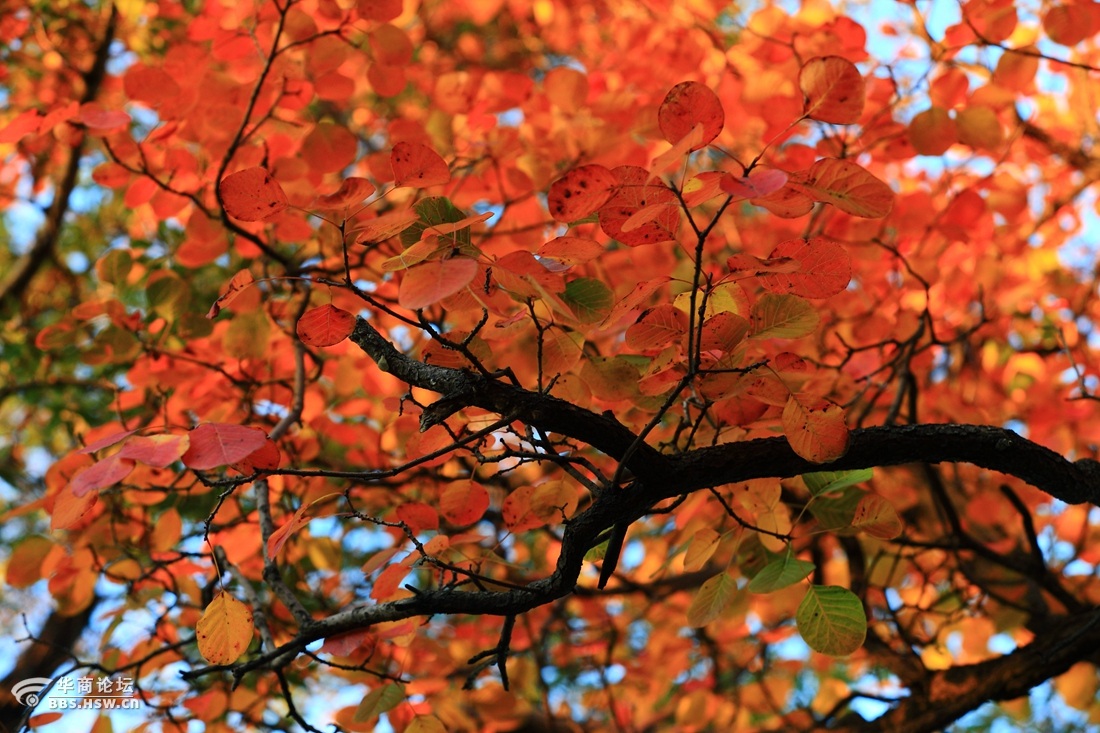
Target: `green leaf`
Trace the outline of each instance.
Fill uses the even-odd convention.
[[[789,555],[769,562],[752,580],[748,585],[748,591],[755,593],[770,593],[785,588],[806,578],[815,568],[814,563],[794,558]]]
[[[737,589],[736,580],[727,573],[723,572],[710,578],[701,585],[687,611],[687,619],[690,626],[695,627],[702,627],[717,619],[730,603]]]
[[[362,700],[353,716],[353,721],[359,723],[366,722],[390,710],[405,699],[405,691],[402,685],[391,683],[374,689]]]
[[[811,513],[818,521],[823,530],[832,531],[850,528],[858,505],[865,492],[850,487],[841,490],[840,496],[823,498],[819,496],[809,503],[808,508]]]
[[[610,311],[613,303],[613,295],[609,288],[600,280],[589,278],[580,278],[568,283],[562,298],[570,307],[578,321],[585,323],[593,323],[603,320]]]
[[[866,636],[867,622],[862,603],[854,593],[844,587],[813,585],[795,613],[799,632],[808,645],[815,651],[833,656],[845,656],[859,649]]]
[[[873,475],[873,469],[868,468],[859,470],[841,471],[826,471],[803,474],[802,477],[805,484],[812,495],[817,496],[852,486],[870,480]]]
[[[750,337],[754,339],[767,338],[796,338],[812,333],[819,323],[819,313],[809,302],[795,295],[769,293],[762,296],[753,306],[751,315],[752,333]]]

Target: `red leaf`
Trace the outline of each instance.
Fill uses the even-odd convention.
[[[723,175],[719,182],[721,189],[725,192],[736,197],[751,199],[767,196],[783,188],[788,180],[788,174],[775,168],[753,168],[747,176],[735,177],[730,174]]]
[[[418,533],[425,530],[437,530],[439,526],[439,516],[435,509],[423,502],[408,502],[397,507],[396,513],[400,521],[406,524],[413,533]]]
[[[805,97],[805,115],[813,119],[836,124],[852,124],[858,122],[863,110],[865,101],[865,83],[857,67],[850,61],[840,56],[826,56],[811,59],[804,64],[799,75],[799,85]]]
[[[110,110],[95,102],[89,102],[81,105],[79,121],[87,127],[92,134],[103,135],[127,126],[130,122],[130,116],[122,110]]]
[[[683,311],[670,304],[663,304],[644,313],[640,319],[626,331],[625,337],[627,345],[639,351],[661,348],[686,334],[688,323],[688,317]]]
[[[92,442],[79,451],[80,454],[90,454],[115,444],[134,434],[137,430],[130,430],[112,433]]]
[[[239,171],[223,178],[219,187],[225,209],[230,216],[243,221],[261,221],[282,212],[290,204],[280,184],[262,167],[257,166]]]
[[[262,446],[231,466],[235,470],[244,475],[249,475],[277,469],[281,463],[281,453],[274,441],[267,439]]]
[[[589,261],[603,254],[604,246],[594,240],[572,236],[563,236],[550,241],[541,246],[535,253],[543,264],[556,271]],[[551,267],[546,263],[548,259],[561,264],[561,268]]]
[[[619,166],[612,171],[618,183],[612,197],[598,210],[601,229],[609,236],[629,246],[652,244],[674,240],[680,225],[680,211],[675,194],[664,185],[651,183],[649,172],[639,166]],[[653,213],[653,218],[642,223],[632,218],[642,210],[647,210],[643,218]]]
[[[702,124],[702,140],[690,149],[697,150],[704,147],[716,138],[722,131],[725,119],[724,109],[719,98],[711,89],[700,83],[692,81],[686,81],[677,85],[667,94],[658,111],[658,122],[664,138],[671,143],[675,143],[690,133],[697,124]]]
[[[187,435],[178,435],[163,434],[150,436],[137,436],[127,441],[118,454],[121,458],[129,458],[150,465],[163,468],[168,466],[180,459],[189,446],[189,439]]]
[[[552,184],[548,193],[548,205],[551,216],[557,221],[571,223],[584,218],[595,212],[603,206],[611,196],[613,187],[617,182],[616,176],[606,167],[596,164],[591,164],[572,169]]]
[[[263,431],[257,428],[225,423],[206,423],[190,431],[190,448],[182,455],[183,463],[194,470],[206,470],[235,463],[245,458],[265,444],[267,437]]]
[[[318,196],[314,201],[314,206],[323,209],[337,209],[358,204],[373,194],[376,189],[367,179],[359,177],[351,177],[344,180],[338,190],[332,194]]]
[[[455,257],[447,259],[431,261],[407,270],[400,285],[398,293],[398,302],[402,307],[414,310],[426,307],[465,288],[474,278],[478,270],[477,260],[466,257]]]
[[[760,282],[767,290],[777,293],[788,293],[808,298],[827,298],[844,290],[851,280],[851,264],[846,250],[834,241],[819,237],[808,240],[792,239],[781,243],[769,254],[770,259],[789,258],[800,263],[795,273],[771,273],[761,276]]]
[[[441,156],[429,147],[420,143],[403,142],[396,143],[391,153],[391,161],[396,187],[409,186],[421,188],[447,183],[451,177],[448,166]]]
[[[134,462],[123,458],[118,454],[114,454],[95,463],[76,474],[70,482],[71,491],[74,497],[79,498],[91,491],[101,489],[116,484],[128,476],[134,467]]]
[[[354,315],[329,303],[309,310],[302,315],[297,324],[296,331],[302,342],[310,346],[324,347],[339,343],[348,337],[354,329],[356,320]]]

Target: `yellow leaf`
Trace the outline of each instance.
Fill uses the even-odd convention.
[[[252,639],[254,630],[252,612],[245,604],[222,591],[207,607],[197,625],[196,634],[199,651],[206,660],[213,664],[230,664],[236,661],[247,649]]]

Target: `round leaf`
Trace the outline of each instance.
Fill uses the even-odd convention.
[[[811,587],[796,611],[796,620],[799,632],[810,648],[816,651],[833,656],[846,656],[860,648],[866,636],[867,622],[862,603],[853,592],[838,586],[822,586],[816,585]]]
[[[768,290],[775,293],[788,293],[807,298],[827,298],[844,290],[851,280],[851,264],[846,250],[834,241],[819,237],[806,240],[801,238],[788,240],[777,246],[770,255],[768,259],[788,258],[798,263],[797,271],[789,273],[769,273],[760,277],[761,284]]]
[[[691,132],[697,124],[702,124],[702,139],[690,149],[697,150],[707,145],[721,133],[725,119],[724,109],[718,96],[707,86],[695,81],[685,81],[673,87],[666,96],[658,111],[658,122],[663,136],[669,143],[676,143]]]
[[[245,604],[222,591],[207,607],[197,625],[196,637],[199,650],[203,657],[212,664],[232,664],[246,651],[252,639],[254,630],[252,612]]]
[[[225,209],[229,215],[242,221],[260,221],[276,215],[288,207],[288,199],[280,184],[262,167],[257,166],[233,173],[222,179],[219,189]]]
[[[548,193],[548,205],[551,216],[557,221],[569,223],[582,219],[597,211],[611,196],[612,188],[617,182],[615,175],[606,167],[596,164],[591,164],[572,169],[552,184]]]
[[[454,257],[449,259],[435,260],[412,268],[406,271],[398,291],[398,302],[402,307],[414,310],[424,308],[462,290],[473,280],[478,270],[477,260],[466,257]]]
[[[189,432],[190,446],[182,457],[184,464],[190,468],[197,470],[206,470],[235,463],[245,458],[264,445],[267,439],[265,433],[259,429],[234,424],[220,423],[207,423],[197,427]]]
[[[865,96],[865,85],[861,74],[853,63],[840,56],[826,56],[811,59],[804,64],[799,75],[799,85],[805,97],[805,116],[821,121],[838,124],[852,124],[858,122],[864,108]]]
[[[451,177],[448,166],[441,156],[429,147],[421,143],[403,142],[396,143],[391,153],[391,161],[396,187],[408,186],[422,188],[447,183]]]
[[[306,311],[299,320],[296,329],[298,335],[302,342],[310,346],[322,347],[329,346],[339,343],[350,336],[355,326],[355,316],[348,312],[330,304],[326,304]]]

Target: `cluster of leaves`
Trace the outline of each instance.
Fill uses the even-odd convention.
[[[135,678],[147,711],[165,727],[320,726],[372,731],[382,715],[398,731],[498,729],[535,717],[607,728],[858,728],[863,699],[885,704],[884,729],[935,730],[994,698],[1009,701],[1053,676],[1067,705],[1085,710],[1098,682],[1084,641],[1096,640],[1095,514],[1100,488],[1089,457],[1097,447],[1096,254],[1073,249],[1100,166],[1092,155],[1100,10],[1090,1],[1043,6],[1040,24],[1005,0],[968,0],[951,26],[935,33],[920,10],[888,27],[897,58],[871,58],[865,28],[822,2],[736,9],[723,2],[588,3],[379,0],[184,4],[166,1],[21,7],[0,19],[9,112],[0,127],[8,211],[30,192],[51,200],[36,240],[4,263],[0,414],[14,437],[0,444],[8,586],[46,589],[59,614],[99,618],[97,647],[76,650],[77,667]],[[55,459],[39,481],[21,476],[43,451]],[[1060,97],[1039,92],[1042,76],[1068,88]],[[996,714],[1028,717],[1018,703]]]

